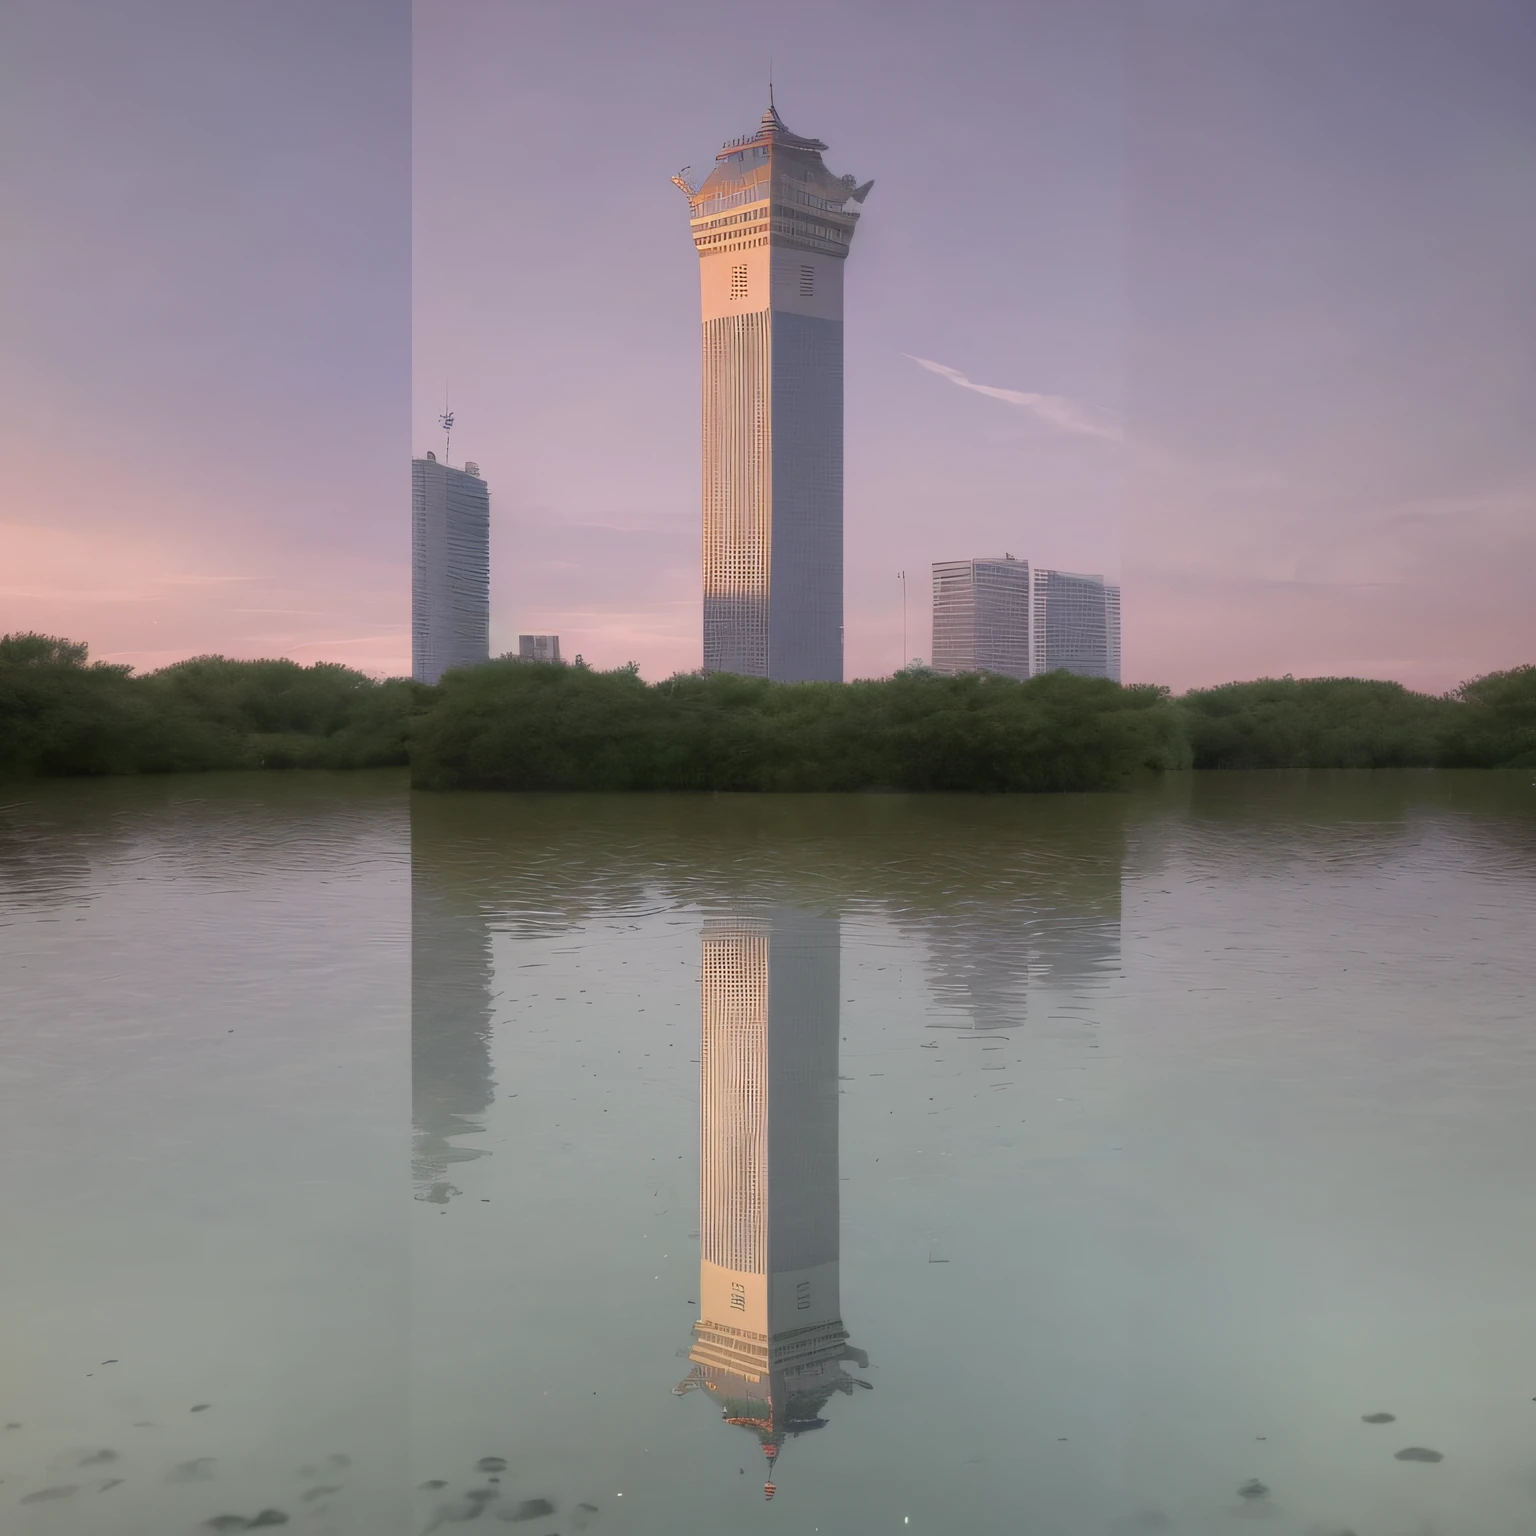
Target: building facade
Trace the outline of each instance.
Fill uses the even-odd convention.
[[[1064,670],[1080,675],[1120,680],[1120,587],[1104,583],[1103,577],[1036,568],[1033,579],[1031,624],[1032,636],[1032,674]]]
[[[843,1363],[868,1364],[842,1323],[839,1288],[840,1209],[838,1147],[840,926],[837,918],[783,907],[758,918],[709,921],[703,935],[700,1083],[700,1312],[689,1357],[694,1369],[676,1391],[705,1390],[718,1405],[725,1420],[755,1433],[769,1464],[768,1497],[774,1492],[774,1467],[784,1439],[824,1426],[820,1410],[834,1393],[850,1393],[855,1385]]]
[[[950,675],[972,671],[988,671],[1022,679],[1030,676],[1030,566],[1007,555],[1002,559],[977,559],[933,564],[933,608],[932,669]]]
[[[559,664],[561,659],[559,635],[518,635],[518,656],[520,660],[545,662]]]
[[[950,675],[981,670],[1022,679],[1059,669],[1086,676],[1120,679],[1120,589],[1097,576],[1030,567],[1029,562],[1008,557],[934,563],[932,668]]]
[[[459,468],[440,462],[430,451],[424,458],[412,460],[412,677],[434,685],[447,669],[475,665],[489,660],[489,490],[475,463]]]
[[[673,180],[689,197],[692,234],[700,262],[703,339],[703,668],[784,680],[841,680],[843,673],[843,272],[862,203],[872,184],[832,175],[821,160],[827,144],[788,132],[771,103],[756,134],[725,144],[709,177],[695,190],[682,173]]]

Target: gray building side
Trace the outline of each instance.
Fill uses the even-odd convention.
[[[933,626],[931,666],[937,671],[952,675],[972,671],[986,671],[1022,679],[1030,676],[1030,568],[1028,563],[1009,557],[934,563],[933,569]]]
[[[1062,670],[1083,676],[1120,680],[1120,588],[1105,583],[1103,577],[1037,568],[1034,573],[1032,594],[1033,674]]]
[[[489,659],[489,490],[480,475],[442,463],[432,456],[412,460],[412,677],[433,684],[450,668],[478,665]]]
[[[768,676],[783,680],[841,681],[843,676],[843,322],[783,312],[771,318],[772,434],[771,452],[772,518],[768,611]]]
[[[1021,679],[1061,669],[1088,677],[1120,678],[1120,589],[1097,576],[1030,567],[1029,562],[1003,557],[934,563],[932,669],[950,675],[973,671],[997,673]]]

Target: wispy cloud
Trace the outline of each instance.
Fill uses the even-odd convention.
[[[928,359],[905,354],[914,362],[960,387],[1029,410],[1047,424],[1067,433],[1119,441],[1122,435],[1118,427],[1094,419],[1087,408],[1061,396],[1009,389],[975,383],[958,370]]]

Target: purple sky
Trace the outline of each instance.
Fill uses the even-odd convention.
[[[452,456],[478,459],[493,489],[493,648],[545,629],[598,665],[637,659],[649,677],[699,662],[697,266],[672,173],[756,126],[771,54],[781,112],[792,129],[827,140],[831,169],[875,180],[849,266],[847,338],[847,673],[885,673],[902,659],[900,568],[909,571],[908,656],[929,654],[928,569],[932,560],[1004,552],[1123,580],[1126,676],[1185,686],[1270,673],[1366,673],[1431,688],[1536,657],[1536,285],[1536,13],[1522,0],[1293,0],[1278,8],[1239,3],[799,3],[446,0],[285,0],[213,8],[197,0],[23,0],[0,25],[0,150],[19,238],[0,247],[8,493],[0,513],[0,627],[58,629],[141,666],[204,650],[335,658],[381,672],[408,666],[408,455],[434,445],[446,375],[459,421]]]

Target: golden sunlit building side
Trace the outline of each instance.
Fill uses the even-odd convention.
[[[790,681],[843,679],[843,269],[862,203],[872,184],[833,175],[820,158],[827,144],[789,132],[770,102],[756,134],[729,142],[716,157],[715,169],[696,190],[682,173],[673,180],[689,197],[692,235],[700,260],[703,343],[703,668]]]

